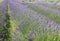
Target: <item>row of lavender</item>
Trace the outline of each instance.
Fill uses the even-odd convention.
[[[27,3],[26,5],[25,3],[20,3],[15,1],[15,2],[14,1],[13,2],[12,1],[10,6],[11,6],[12,14],[13,14],[13,16],[12,17],[13,17],[13,19],[17,20],[16,22],[20,19],[20,23],[18,24],[18,27],[17,27],[15,32],[14,31],[12,36],[13,38],[12,38],[12,41],[60,41],[59,37],[60,37],[59,31],[60,27],[59,24],[56,23],[57,23],[42,15],[42,14],[37,13],[37,12],[28,8],[28,6],[29,4]],[[30,5],[31,6],[31,5]],[[34,6],[33,6],[34,7]],[[14,16],[14,17],[13,16]],[[18,19],[18,20],[17,20]]]
[[[11,41],[60,41],[60,25],[54,21],[49,19],[49,18],[43,15],[41,13],[39,14],[39,13],[37,13],[37,11],[32,10],[33,8],[31,9],[31,8],[28,8],[29,5],[33,7],[36,7],[34,6],[35,4],[33,5],[33,4],[29,4],[28,3],[26,4],[26,3],[20,3],[13,0],[5,1],[5,2],[3,2],[3,5],[0,6],[1,11],[0,14],[3,14],[3,16],[1,16],[1,18],[0,18],[1,20],[0,20],[1,27],[0,27],[2,30],[0,31],[3,32],[4,29],[1,28],[4,28],[6,26],[6,21],[5,20],[7,19],[5,18],[6,15],[8,10],[9,10],[7,9],[8,7],[5,7],[5,6],[8,6],[6,4],[8,2],[9,7],[11,11],[10,13],[11,13],[11,18],[15,25],[15,27],[13,27],[14,30],[11,29],[11,35],[10,35],[12,39],[11,39]],[[4,35],[2,35],[2,33],[0,35],[1,38],[0,39],[1,41],[3,41],[4,38]],[[13,25],[13,24],[10,24]],[[42,11],[42,12],[44,12]],[[2,17],[4,17],[2,18]],[[6,2],[6,3],[5,2]],[[33,6],[32,5],[33,5]],[[4,21],[3,20],[4,20]],[[2,37],[3,36],[3,37]],[[8,36],[7,37],[8,37]],[[2,39],[2,40],[1,39]]]

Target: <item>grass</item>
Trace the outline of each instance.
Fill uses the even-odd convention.
[[[60,24],[60,20],[59,22],[60,18],[60,16],[53,14],[55,13],[50,12],[46,12],[37,7],[28,6],[28,8],[29,8],[35,11],[40,14],[45,16],[54,21],[55,21],[55,22]]]
[[[42,37],[36,36],[36,37],[34,41],[58,41],[56,40],[60,41],[60,38],[59,40],[56,32],[55,31],[53,36],[52,32],[48,31],[50,32],[44,32],[46,33],[41,32],[44,33],[40,36]]]
[[[28,26],[26,25],[27,28],[24,29],[24,30],[23,29],[21,29],[21,31],[18,30],[16,29],[21,23],[23,20],[26,20],[26,14],[24,14],[22,17],[20,17],[15,20],[13,20],[11,21],[11,24],[14,24],[14,26],[13,25],[11,25],[12,26],[11,33],[12,35],[11,36],[13,40],[13,36],[15,38],[16,41],[20,41],[21,38],[22,38],[22,41],[25,41],[24,35],[29,28],[28,28]],[[16,35],[16,37],[15,37],[15,34],[17,34],[16,32],[18,32],[18,35]],[[26,31],[25,29],[27,29]],[[20,27],[20,28],[22,28]],[[15,29],[13,30],[13,29]],[[29,24],[28,24],[29,25]],[[24,26],[23,26],[24,27]],[[22,34],[22,35],[21,34]],[[20,36],[21,35],[21,36]]]
[[[46,28],[46,26],[42,26],[40,25],[40,22],[36,21],[36,24],[35,25],[33,24],[34,21],[33,22],[27,23],[26,24],[22,25],[22,27],[20,28],[20,32],[22,34],[22,37],[21,37],[22,39],[20,40],[27,41],[27,40],[30,41],[31,40],[31,41],[60,41],[60,36],[58,35],[58,31],[53,29],[50,29],[49,30]],[[47,29],[45,32],[42,30],[45,28]],[[32,38],[32,36],[34,34],[34,37]],[[29,31],[31,31],[31,33]],[[41,28],[39,29],[39,28]],[[38,31],[38,30],[40,30]],[[39,32],[37,33],[37,32]],[[49,28],[49,27],[48,27]],[[37,29],[38,28],[38,29]],[[28,33],[29,32],[29,33]]]
[[[24,41],[27,41],[27,40],[29,41],[28,39],[32,40],[32,41],[60,41],[60,36],[58,35],[58,31],[57,30],[49,29],[49,30],[46,30],[46,32],[43,32],[42,28],[43,29],[43,27],[42,26],[38,26],[36,25],[36,27],[34,27],[35,25],[32,24],[32,25],[29,26],[29,25],[25,24],[25,26],[24,25],[22,26],[21,32],[23,36],[22,41],[24,39]],[[33,34],[36,36],[33,39],[31,35],[33,35]],[[29,35],[29,33],[27,31],[31,31],[31,34]],[[35,29],[40,28],[39,31]],[[32,30],[30,30],[30,28],[32,28]],[[39,32],[38,34],[37,32]],[[35,33],[37,33],[36,35]],[[24,26],[24,28],[23,27]],[[28,26],[26,27],[26,26]],[[29,27],[27,28],[27,27]],[[39,36],[39,35],[41,35]],[[25,36],[27,36],[25,37]],[[26,38],[27,37],[27,39]],[[30,23],[29,23],[30,24]],[[31,26],[32,26],[32,27]],[[48,27],[49,28],[49,27]],[[29,28],[29,29],[28,29]],[[35,32],[34,32],[35,31]],[[36,32],[37,31],[37,32]],[[27,34],[28,34],[28,35]]]

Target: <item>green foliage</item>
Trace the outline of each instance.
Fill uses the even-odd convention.
[[[9,14],[6,15],[7,19],[7,29],[5,30],[6,34],[4,41],[11,41],[10,37],[11,38],[10,34],[12,33],[10,33],[11,29],[11,24],[10,19],[11,21],[10,16]]]
[[[6,20],[7,26],[6,24],[7,29],[6,27],[5,32],[6,33],[4,39],[4,41],[11,41],[11,31],[12,27],[11,20],[12,22],[11,17],[10,13],[11,15],[11,13],[9,9],[9,7],[7,8],[8,10],[6,14]]]
[[[3,28],[2,25],[0,25],[0,32]]]

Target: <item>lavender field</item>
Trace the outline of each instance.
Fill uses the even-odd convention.
[[[60,8],[59,10],[60,6],[60,5],[53,4],[49,4],[45,2],[22,2],[15,0],[3,0],[5,1],[1,1],[0,4],[0,41],[60,41]]]

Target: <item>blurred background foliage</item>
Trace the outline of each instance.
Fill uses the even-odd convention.
[[[0,6],[0,39],[1,39],[1,36],[6,35],[3,37],[3,40],[0,41],[60,41],[60,33],[59,32],[60,32],[60,29],[58,27],[55,28],[55,27],[52,26],[52,27],[51,26],[48,26],[49,25],[44,22],[44,21],[40,21],[39,18],[37,18],[37,15],[35,16],[34,15],[31,15],[31,12],[30,13],[28,12],[28,13],[24,13],[22,16],[16,16],[17,14],[23,14],[19,12],[19,13],[18,13],[18,11],[16,12],[16,15],[15,14],[13,15],[12,10],[10,8],[9,4],[3,7],[3,6],[2,7]],[[60,19],[60,17],[56,17],[57,19],[55,19],[55,15],[53,15],[54,14],[49,12],[48,13],[44,12],[42,10],[39,10],[38,6],[37,8],[33,8],[29,6],[32,9],[38,13],[42,13],[42,15],[47,16],[49,18],[53,19],[53,21],[57,21],[58,23],[60,23],[60,21],[57,21],[57,19],[59,20]],[[35,1],[35,0],[29,0],[31,2],[31,1]],[[3,24],[6,23],[6,25]],[[1,32],[4,32],[3,34]],[[23,2],[26,1],[25,0]],[[51,2],[53,2],[52,0]],[[40,1],[40,0],[37,0]],[[16,10],[16,8],[15,9]],[[51,14],[49,15],[49,14]],[[52,17],[54,17],[52,18]],[[20,0],[21,1],[21,0]],[[47,0],[48,1],[48,0]],[[15,13],[15,12],[14,12]],[[46,14],[45,14],[46,13]],[[45,15],[44,14],[45,14]],[[1,34],[2,34],[2,35]]]

